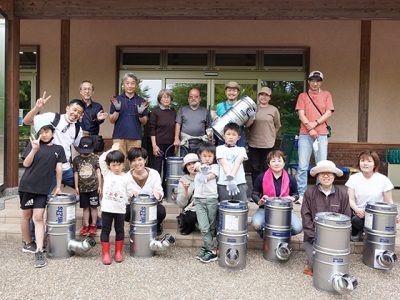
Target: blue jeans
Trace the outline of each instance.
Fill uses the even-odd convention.
[[[308,172],[309,164],[312,152],[314,152],[315,163],[317,163],[322,160],[327,160],[328,140],[327,135],[319,135],[317,138],[319,142],[319,148],[316,153],[313,149],[313,144],[315,140],[310,135],[306,134],[300,134],[298,142],[298,148],[299,166],[297,176],[298,191],[300,196],[303,196],[307,187]]]
[[[62,184],[63,184],[72,188],[75,189],[74,180],[74,174],[72,168],[65,170],[62,173]],[[56,176],[54,176],[52,182],[50,189],[49,194],[51,194],[56,186]]]
[[[263,237],[263,229],[265,225],[265,212],[264,208],[258,208],[254,214],[251,221],[252,225],[258,233],[259,234],[262,239]],[[293,236],[298,234],[302,232],[303,229],[301,220],[300,219],[296,214],[292,213],[291,216],[291,235]]]

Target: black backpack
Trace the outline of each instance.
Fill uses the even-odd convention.
[[[55,116],[53,121],[51,122],[54,127],[56,128],[60,121],[60,119],[61,115],[59,113],[55,113]],[[76,122],[75,123],[75,139],[74,137],[75,141],[77,137],[78,137],[81,126],[79,121],[78,121]]]

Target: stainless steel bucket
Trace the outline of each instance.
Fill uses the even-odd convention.
[[[157,226],[157,200],[147,195],[140,195],[133,199],[131,205],[130,236],[130,255],[137,257],[150,257],[154,255],[154,251],[150,249],[150,242],[156,238]]]
[[[248,220],[248,206],[246,202],[235,200],[226,200],[219,203],[219,219],[218,242],[218,256],[219,266],[234,269],[243,269],[246,265],[247,246]]]
[[[48,195],[47,210],[47,221],[46,219],[47,224],[66,224],[71,222],[75,222],[76,217],[75,210],[75,206],[77,202],[76,196],[72,194],[60,194],[55,196],[53,195]]]
[[[70,241],[75,239],[75,234],[76,228],[75,223],[70,222],[65,224],[47,224],[47,256],[50,258],[67,258],[73,256],[74,252],[69,249],[68,245]]]
[[[184,175],[184,173],[182,169],[183,159],[183,157],[166,157],[167,163],[167,170],[166,175],[167,177],[172,176],[180,176]]]
[[[269,198],[265,204],[265,222],[264,233],[263,256],[266,259],[272,261],[287,261],[290,257],[292,251],[290,247],[291,231],[291,215],[293,206],[291,200],[283,198]]]
[[[396,226],[397,206],[393,204],[389,204],[382,202],[368,202],[365,209],[365,216],[364,229],[365,235],[363,251],[363,263],[372,268],[386,270],[391,269],[397,259],[395,252]]]
[[[176,203],[177,192],[180,178],[182,177],[178,176],[170,176],[167,178],[166,193],[166,198],[168,202]]]
[[[257,107],[256,103],[248,96],[244,96],[221,117],[212,123],[212,128],[219,139],[223,140],[224,133],[223,131],[225,126],[229,123],[235,123],[241,126],[245,124],[249,119],[248,112],[249,110],[256,111]]]
[[[321,212],[316,214],[314,221],[315,227],[314,252],[313,277],[313,286],[319,290],[330,292],[344,293],[351,291],[357,286],[357,282],[356,278],[348,274],[348,266],[350,250],[350,236],[351,222],[350,217],[342,214],[329,212]]]
[[[48,196],[46,225],[47,231],[47,256],[50,258],[67,258],[73,255],[74,253],[68,249],[68,243],[75,238],[75,225],[76,213],[75,215],[76,196],[72,194],[60,194],[55,196],[51,195]]]

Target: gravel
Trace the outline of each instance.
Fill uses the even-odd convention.
[[[246,268],[242,270],[229,270],[219,267],[217,262],[204,264],[195,259],[196,249],[174,247],[162,254],[149,258],[134,258],[129,256],[127,246],[125,250],[125,261],[119,264],[114,262],[109,266],[102,265],[99,245],[84,255],[63,259],[49,260],[46,267],[39,269],[33,267],[33,254],[22,253],[20,244],[5,242],[0,245],[1,277],[0,299],[107,299],[152,299],[156,298],[173,299],[241,299],[270,298],[287,299],[295,297],[299,299],[335,299],[339,296],[317,291],[312,284],[312,278],[302,274],[305,258],[305,252],[295,252],[287,263],[275,263],[264,260],[260,251],[249,249]],[[400,276],[397,265],[389,272],[370,269],[362,263],[360,255],[351,255],[350,273],[358,278],[359,286],[351,294],[341,296],[340,299],[349,299],[353,297],[371,299],[398,299],[400,288]]]

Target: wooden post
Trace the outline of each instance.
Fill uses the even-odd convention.
[[[19,133],[18,128],[19,104],[19,59],[20,37],[20,19],[15,17],[10,17],[8,21],[8,42],[7,49],[8,53],[6,58],[8,62],[6,72],[7,83],[6,84],[6,143],[5,170],[5,184],[7,188],[15,187],[18,186],[18,164],[19,156],[18,158],[19,150],[18,137]]]
[[[359,94],[359,100],[358,123],[358,142],[368,142],[368,124],[369,102],[369,94],[370,72],[370,63],[371,41],[371,21],[361,21],[361,31],[360,54],[360,71]]]
[[[60,113],[64,113],[69,101],[69,88],[70,54],[70,20],[61,20],[61,27],[60,50],[61,48],[60,55]]]

